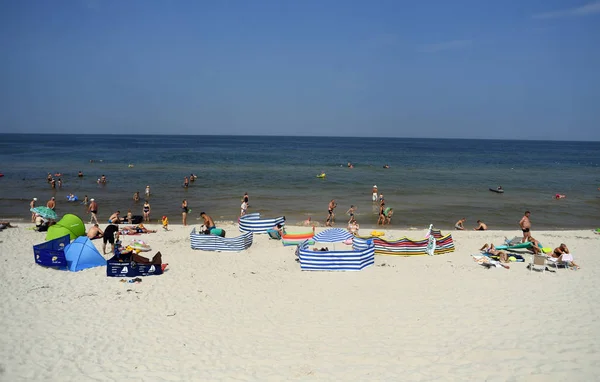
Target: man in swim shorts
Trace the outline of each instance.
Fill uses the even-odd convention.
[[[109,217],[108,221],[109,223],[120,224],[121,222],[120,215],[120,211],[118,210]]]
[[[212,218],[204,212],[200,212],[200,217],[202,217],[204,221],[204,225],[208,231],[212,230],[212,229],[216,228],[215,224]]]
[[[97,225],[98,223],[97,216],[98,208],[98,204],[96,203],[94,198],[92,198],[91,200],[90,198],[90,203],[88,207],[88,211],[91,215],[90,219],[90,223],[91,225],[94,220]]]
[[[50,197],[52,198],[48,201],[46,206],[54,211],[56,206],[55,197]]]
[[[328,215],[326,219],[326,226],[332,226],[332,225],[334,221],[335,214],[334,213],[334,209],[335,209],[337,205],[335,201],[335,199],[332,199],[329,204],[328,207]]]
[[[522,242],[530,241],[531,235],[530,229],[531,227],[531,223],[529,218],[531,213],[529,212],[531,211],[525,211],[524,215],[519,222],[520,227],[523,233],[523,234]]]
[[[111,225],[108,225],[104,232],[102,250],[103,248],[103,254],[106,254],[106,244],[109,243],[112,245],[112,251],[116,250],[115,249],[115,241],[117,241],[118,243],[119,237],[119,227],[113,224],[109,224]]]

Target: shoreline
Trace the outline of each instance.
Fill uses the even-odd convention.
[[[360,224],[360,230],[370,230],[415,231],[427,229],[429,226],[418,227],[414,226],[409,226],[389,225],[381,226],[366,224]],[[439,229],[446,233],[459,232],[510,232],[514,231],[521,234],[519,227],[513,230],[506,228],[495,228],[484,231],[477,231],[473,229],[458,230],[451,228],[440,226],[434,224],[434,228]],[[600,227],[588,227],[574,228],[571,227],[567,228],[547,228],[533,229],[533,232],[574,232],[591,230],[594,231]],[[6,218],[0,216],[0,221],[8,221],[15,224],[30,224],[33,226],[35,224],[23,218]],[[215,220],[216,225],[235,226],[239,225],[237,221],[219,220]],[[331,227],[326,227],[323,222],[315,226],[316,229],[335,228],[347,229],[347,224],[334,225]],[[300,229],[311,227],[313,225],[307,226],[291,223],[286,226]],[[152,219],[150,223],[141,222],[145,225],[150,225],[163,226],[160,220],[153,222]],[[169,221],[169,226],[183,226],[182,221],[175,222]],[[201,226],[200,219],[197,223],[188,223],[187,227]],[[101,227],[111,223],[99,221]],[[88,220],[82,219],[85,223],[86,227],[90,225]],[[122,223],[118,225],[134,225],[136,224]]]

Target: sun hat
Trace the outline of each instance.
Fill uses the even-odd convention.
[[[32,199],[35,201],[37,201],[37,198],[35,197]]]
[[[377,186],[375,185],[372,187],[377,188]]]
[[[167,217],[166,216],[162,216],[162,219],[166,219]]]
[[[90,201],[94,201],[96,199],[92,198],[91,197]]]
[[[53,200],[56,198],[54,197],[50,198]]]

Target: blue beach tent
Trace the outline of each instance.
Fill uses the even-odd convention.
[[[83,236],[77,238],[70,244],[66,246],[64,251],[69,270],[74,272],[89,268],[100,266],[106,266],[106,261],[105,259],[96,248],[89,238]]]

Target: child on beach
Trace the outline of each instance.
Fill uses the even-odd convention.
[[[162,225],[164,230],[166,231],[170,230],[168,228],[168,220],[167,216],[162,216]]]
[[[345,213],[347,214],[351,217],[350,218],[348,222],[349,223],[354,219],[354,215],[355,209],[356,209],[354,205],[351,205],[351,206],[347,212]]]

